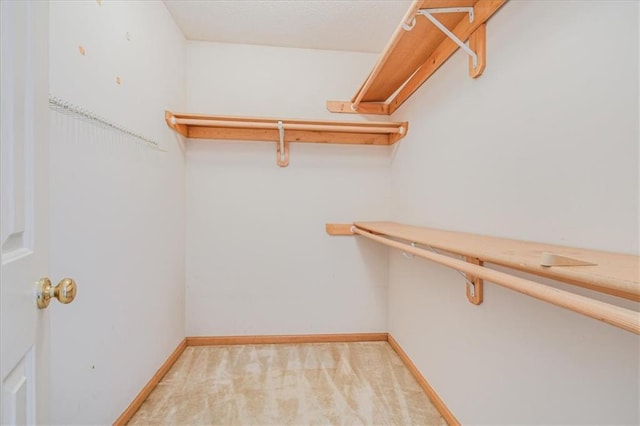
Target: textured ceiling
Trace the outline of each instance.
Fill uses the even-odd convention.
[[[412,2],[403,0],[200,0],[164,0],[165,4],[187,39],[194,40],[335,50],[343,50],[380,53]]]

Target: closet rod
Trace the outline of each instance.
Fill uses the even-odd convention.
[[[604,322],[640,335],[640,313],[583,296],[548,286],[525,279],[449,257],[445,255],[434,253],[377,235],[353,226],[352,232],[377,242],[452,268],[491,282],[532,297]]]
[[[403,127],[375,127],[351,125],[302,124],[300,123],[288,123],[283,120],[283,126],[285,130],[297,130],[337,132],[362,133],[371,133],[382,134],[397,133],[401,134],[405,131]],[[229,127],[238,128],[269,129],[273,129],[278,130],[278,122],[257,122],[199,119],[191,119],[172,117],[172,124],[181,124],[197,126]]]

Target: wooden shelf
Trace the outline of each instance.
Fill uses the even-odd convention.
[[[471,49],[478,54],[480,62],[474,71],[470,69],[470,75],[474,78],[479,76],[484,68],[485,23],[507,0],[414,0],[373,69],[356,94],[348,101],[327,101],[327,108],[333,112],[368,114],[391,114],[407,100],[459,47],[453,40],[448,37],[425,17],[416,15],[420,9],[429,9],[463,7],[473,7],[474,17],[471,23],[467,12],[438,14],[436,19],[462,41],[470,39]],[[413,23],[415,18],[415,25],[411,30],[404,29]]]
[[[231,139],[236,140],[277,142],[276,153],[276,164],[281,167],[289,166],[289,142],[309,142],[339,144],[374,145],[391,145],[405,137],[409,128],[409,123],[368,122],[352,121],[332,121],[242,117],[234,117],[218,115],[190,114],[173,113],[165,110],[165,119],[168,126],[185,137],[195,139]]]
[[[356,226],[371,232],[425,245],[463,256],[476,258],[482,261],[525,272],[632,300],[640,302],[640,256],[574,248],[548,244],[520,241],[467,233],[447,231],[400,224],[391,222],[355,222]],[[595,264],[591,266],[541,266],[542,253],[550,253]]]
[[[573,248],[547,244],[519,241],[458,232],[444,231],[389,222],[357,222],[353,224],[327,224],[326,230],[331,235],[358,235],[403,251],[408,255],[417,256],[466,273],[467,287],[467,297],[471,303],[478,305],[482,303],[482,279],[532,297],[604,322],[640,335],[640,312],[577,294],[484,266],[488,263],[537,275],[635,301],[640,301],[640,256]],[[463,260],[440,252],[461,256]],[[582,266],[562,266],[578,264]]]
[[[282,121],[284,130],[284,141],[289,142],[298,142],[344,144],[391,145],[404,137],[408,130],[408,122],[358,122],[263,118],[209,115],[182,113],[173,113],[166,110],[165,118],[169,127],[188,138],[262,141],[279,142],[278,122]]]
[[[382,145],[391,145],[404,137],[408,130],[408,122],[356,122],[263,118],[177,113],[165,111],[165,119],[168,126],[185,137],[197,139],[216,139],[277,142],[276,162],[278,166],[285,167],[289,164],[289,142],[302,142],[340,144]]]

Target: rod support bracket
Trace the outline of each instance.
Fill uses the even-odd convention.
[[[410,253],[403,251],[402,254],[405,258],[410,259],[414,258],[414,255]],[[411,242],[410,245],[411,247],[416,248],[417,244],[415,242]]]
[[[284,130],[284,126],[282,121],[278,121],[277,125],[279,134],[279,143],[277,147],[277,165],[281,167],[286,167],[289,163],[289,142],[285,141]]]
[[[474,305],[478,305],[482,304],[483,300],[483,279],[474,276],[470,274],[466,274],[467,282],[466,289],[466,293],[468,301]],[[483,266],[483,261],[477,258],[473,257],[466,257],[466,261],[474,265]]]

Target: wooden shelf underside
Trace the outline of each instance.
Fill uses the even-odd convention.
[[[469,257],[477,258],[485,262],[521,271],[590,289],[600,292],[640,302],[640,256],[575,248],[541,243],[520,241],[474,234],[439,230],[389,222],[355,222],[356,227],[377,234],[433,247],[447,252]],[[591,266],[555,266],[549,267],[541,266],[541,256],[546,252],[596,264]]]
[[[463,41],[467,41],[476,30],[480,29],[489,18],[504,4],[507,0],[415,0],[399,25],[375,66],[365,81],[350,101],[327,101],[327,108],[333,112],[368,114],[381,114],[390,115],[410,97],[459,47],[440,30],[422,16],[416,16],[417,9],[425,9],[461,7],[473,7],[475,15],[473,22],[469,22],[467,13],[454,13],[438,14],[437,19]],[[415,26],[409,31],[402,28],[403,24],[411,22],[415,16]],[[360,97],[360,102],[356,111],[351,106]]]
[[[408,130],[408,122],[357,122],[335,121],[288,119],[260,118],[195,114],[185,113],[174,113],[167,111],[165,117],[168,126],[185,137],[196,139],[216,139],[278,142],[279,138],[278,122],[282,121],[284,129],[284,142],[297,142],[343,144],[384,145],[391,145],[405,136]]]

